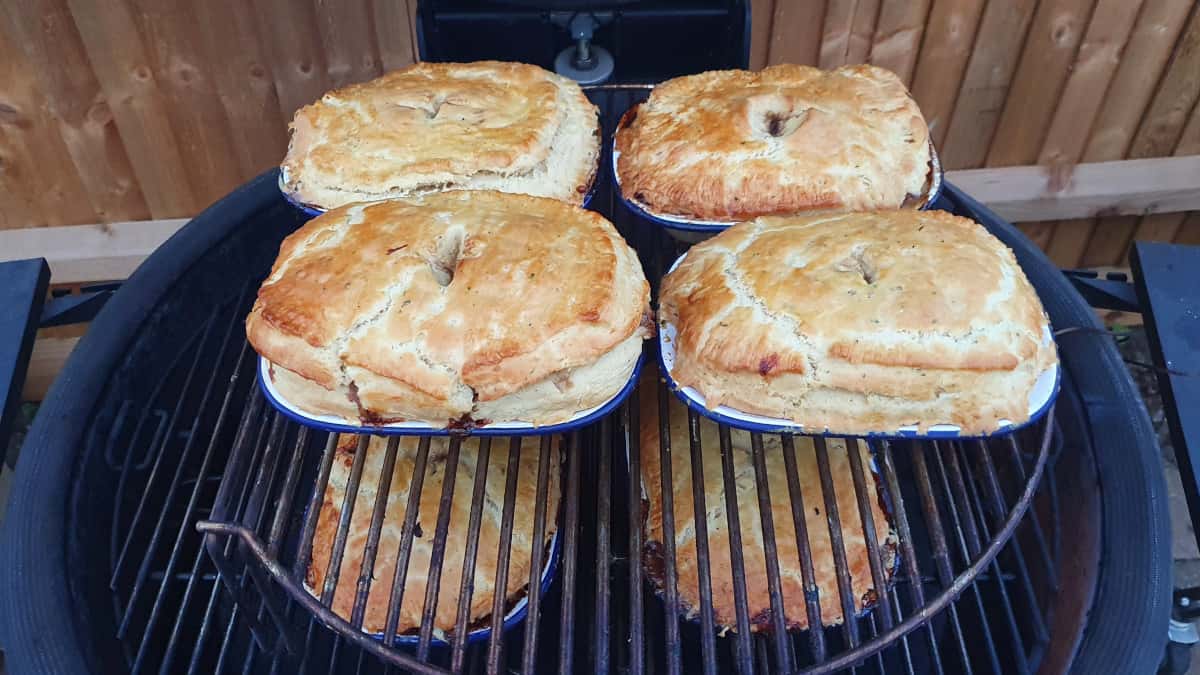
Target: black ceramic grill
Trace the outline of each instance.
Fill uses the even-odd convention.
[[[241,321],[282,240],[302,219],[279,195],[271,171],[206,211],[153,255],[110,301],[68,363],[26,440],[0,554],[4,588],[21,590],[0,597],[0,634],[12,672],[395,672],[614,672],[643,673],[835,671],[874,673],[1148,672],[1162,655],[1169,593],[1165,501],[1150,425],[1110,341],[1090,329],[1061,334],[1063,389],[1052,415],[1014,437],[980,441],[871,443],[887,498],[900,563],[889,581],[882,558],[871,565],[876,606],[841,627],[787,633],[780,612],[751,617],[745,602],[746,560],[732,549],[737,626],[722,634],[712,623],[703,593],[697,621],[684,618],[666,563],[662,588],[643,567],[643,490],[670,494],[641,480],[640,459],[649,452],[722,453],[722,484],[731,483],[727,432],[715,448],[703,447],[694,430],[686,448],[639,447],[637,407],[628,404],[592,427],[561,439],[492,439],[537,455],[540,492],[561,460],[561,507],[540,515],[560,532],[557,567],[544,591],[531,571],[525,618],[481,641],[467,642],[462,611],[455,630],[440,636],[429,622],[437,584],[429,587],[415,645],[392,647],[357,630],[362,611],[340,618],[328,610],[329,586],[312,596],[302,586],[311,551],[315,509],[329,475],[332,447],[327,435],[292,424],[263,401],[253,377],[254,354],[245,343]],[[1029,241],[950,185],[938,206],[976,219],[1011,247],[1038,291],[1056,329],[1096,325],[1090,309]],[[791,500],[790,527],[801,529],[800,510],[823,505],[833,540],[843,528],[861,528],[870,467],[852,465],[857,510],[841,514],[821,495],[799,494],[794,466],[787,464],[788,495],[766,495],[763,442],[756,440],[751,447],[757,500]],[[638,249],[652,280],[678,252],[661,233],[620,210],[605,179],[594,202]],[[646,88],[617,85],[592,89],[608,137],[622,111],[646,96]],[[432,564],[416,573],[440,575],[447,523],[445,483],[440,514],[420,535],[435,540]],[[806,594],[809,618],[826,602],[849,608],[846,561],[838,561],[839,594]],[[358,592],[382,585],[394,596],[402,590],[395,580],[365,575]],[[771,605],[782,606],[778,570],[768,564]],[[814,450],[824,485],[832,483],[821,442]],[[475,481],[469,529],[477,533],[479,486]],[[713,508],[736,511],[728,488]],[[669,527],[703,526],[694,513]],[[511,489],[507,489],[503,524],[511,526]],[[439,462],[460,462],[457,442]],[[511,609],[494,604],[485,626]],[[352,466],[349,493],[362,487]],[[697,561],[711,562],[702,543]],[[469,590],[471,578],[452,583]]]

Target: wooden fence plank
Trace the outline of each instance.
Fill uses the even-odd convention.
[[[108,101],[141,188],[154,217],[171,217],[195,213],[200,205],[193,192],[187,169],[171,125],[166,102],[156,80],[149,56],[129,7],[123,2],[102,2],[98,0],[69,0],[69,5],[89,59]]]
[[[1062,172],[1081,159],[1094,121],[1104,101],[1120,60],[1121,52],[1133,30],[1142,0],[1100,0],[1078,52],[1038,158],[1038,163]],[[1085,250],[1092,231],[1091,222],[1086,219],[1058,222],[1046,250],[1051,259],[1061,267],[1073,268],[1077,266]]]
[[[1113,79],[1107,99],[1096,120],[1082,158],[1086,161],[1109,161],[1125,157],[1147,105],[1151,100],[1192,7],[1194,0],[1146,0]]]
[[[1129,157],[1158,157],[1177,151],[1184,126],[1200,95],[1200,11],[1194,10],[1159,86],[1141,123],[1129,149]],[[1084,256],[1084,263],[1089,265],[1120,264],[1124,259],[1138,223],[1136,216],[1112,220],[1097,227],[1090,240]]]
[[[1187,216],[1187,213],[1172,213],[1148,216],[1144,217],[1138,225],[1132,237],[1132,241],[1162,241],[1169,242],[1174,240]],[[1184,129],[1181,135],[1174,154],[1179,156],[1200,155],[1200,102],[1193,110],[1189,123]]]
[[[1093,123],[1106,100],[1106,96],[1121,59],[1122,53],[1136,22],[1141,0],[1099,0],[1068,77],[1037,162],[1046,165],[1072,164],[1081,161]]]
[[[907,84],[911,83],[929,10],[929,0],[883,0],[873,36],[869,60],[872,64],[887,68],[895,72]]]
[[[366,0],[315,0],[315,8],[320,36],[324,49],[328,78],[331,87],[340,87],[353,83],[366,81],[381,74],[380,58],[376,44],[376,34],[371,22],[373,16]]]
[[[372,22],[374,27],[376,42],[380,57],[381,69],[385,72],[401,68],[416,62],[416,45],[414,41],[408,4],[394,0],[372,0]]]
[[[775,0],[751,0],[751,34],[750,69],[759,70],[767,65],[773,32],[773,17],[776,4]],[[779,0],[779,4],[788,3],[789,0]]]
[[[98,216],[89,202],[75,167],[53,120],[49,115],[32,66],[8,35],[0,33],[0,77],[0,204],[0,211],[6,212],[6,227],[31,227],[95,221]]]
[[[201,207],[217,201],[242,181],[228,118],[212,77],[211,66],[202,36],[195,30],[196,16],[192,3],[185,0],[133,0],[142,34],[154,64],[155,78],[164,96],[179,151],[187,158],[185,165],[193,192]]]
[[[988,151],[986,162],[987,166],[1010,166],[1028,164],[1036,161],[1089,20],[1096,0],[1044,0],[1038,7],[1030,28],[1020,60]]]
[[[930,12],[924,32],[923,41],[913,74],[911,90],[926,119],[935,145],[942,147],[959,91],[959,86],[971,55],[976,30],[985,4],[984,0],[935,0]]]
[[[82,225],[48,228],[0,231],[0,261],[39,257],[45,257],[51,269],[51,282],[55,284],[89,283],[126,279],[147,256],[186,223],[188,219],[166,219],[162,220],[113,223],[102,225]]]
[[[1075,139],[1059,134],[1059,146],[1048,148],[1044,154],[1045,164],[1073,163],[1079,159],[1086,161],[1108,161],[1124,158],[1139,122],[1170,55],[1177,36],[1186,22],[1191,0],[1145,0],[1109,85],[1103,93],[1102,103],[1088,131],[1069,110],[1059,110],[1063,125],[1088,132],[1087,140],[1080,156],[1071,160]],[[1064,267],[1076,267],[1081,265],[1097,223],[1094,218],[1059,222],[1048,251],[1052,259]],[[1081,94],[1069,84],[1062,99],[1069,108]],[[1054,157],[1054,153],[1060,153],[1061,159]]]
[[[287,137],[267,55],[261,40],[253,7],[243,0],[207,0],[194,5],[198,22],[205,26],[221,25],[221,31],[203,31],[207,59],[220,101],[228,119],[234,153],[243,180],[247,180],[280,161],[286,149]]]
[[[0,19],[5,25],[4,31],[23,52],[37,79],[38,88],[44,96],[45,113],[54,122],[83,186],[83,194],[76,195],[74,199],[90,201],[98,221],[150,218],[150,212],[117,129],[112,113],[86,54],[80,36],[65,0],[27,0],[22,2],[0,3]]]
[[[1001,111],[1004,105],[1029,24],[1037,0],[991,0],[985,8],[979,27],[977,39],[965,73],[941,151],[943,165],[947,168],[973,168],[983,165]]]
[[[880,0],[858,0],[851,26],[847,47],[845,63],[850,64],[866,63],[869,59],[873,39],[880,9]]]
[[[775,3],[771,28],[768,60],[769,64],[788,63],[811,65],[818,65],[826,4],[824,0],[814,0],[810,2],[792,2],[782,0]]]
[[[36,340],[31,354],[27,373],[22,392],[22,401],[39,401],[43,400],[55,378],[62,369],[71,353],[80,339],[79,337],[61,338],[53,337],[51,338],[40,338]]]
[[[311,4],[287,0],[254,0],[258,21],[259,33],[266,45],[284,124],[290,123],[296,110],[316,100],[330,89],[325,61],[313,8]]]
[[[951,171],[946,174],[948,180],[989,207],[1007,220],[1025,222],[1093,216],[1099,214],[1153,214],[1200,209],[1200,156],[1175,157],[1079,164],[1067,184],[1060,184],[1057,176],[1043,167],[1034,165]]]
[[[1180,228],[1178,233],[1175,239],[1175,243],[1200,246],[1200,212],[1191,212]]]
[[[829,0],[826,7],[819,53],[819,65],[823,68],[834,68],[842,65],[866,62],[869,58],[871,44],[879,11],[879,0]]]

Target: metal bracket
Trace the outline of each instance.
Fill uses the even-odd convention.
[[[1140,302],[1133,285],[1124,273],[1111,273],[1101,276],[1096,272],[1088,270],[1063,270],[1063,273],[1090,306],[1101,309],[1138,313],[1142,311]]]
[[[6,452],[14,418],[17,413],[39,321],[50,278],[50,271],[46,259],[39,258],[0,263],[0,398],[0,449],[0,471]]]

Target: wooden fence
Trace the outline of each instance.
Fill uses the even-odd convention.
[[[372,77],[414,61],[413,0],[202,0],[17,0],[0,4],[0,229],[184,217],[196,212],[283,157],[291,113],[329,88]],[[892,68],[908,83],[928,120],[947,169],[1022,166],[1025,171],[962,175],[993,179],[993,191],[1001,197],[1034,181],[1041,192],[1087,192],[1094,207],[1068,211],[1083,218],[1021,224],[1063,266],[1121,264],[1132,238],[1200,243],[1200,215],[1162,211],[1195,201],[1162,199],[1140,191],[1127,203],[1101,197],[1127,189],[1133,168],[1111,168],[1114,160],[1200,154],[1200,12],[1190,0],[753,0],[752,66],[791,61],[829,66],[866,61]],[[1104,162],[1097,169],[1075,173],[1076,164]],[[1189,165],[1157,164],[1160,175]],[[1065,211],[1020,212],[1032,219]]]

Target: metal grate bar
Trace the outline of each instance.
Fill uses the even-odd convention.
[[[990,565],[999,594],[1003,611],[1006,619],[1015,654],[1018,670],[1022,673],[1028,672],[1028,666],[1024,658],[1026,650],[1022,636],[1014,612],[1003,574],[998,559],[994,559]],[[979,519],[977,525],[982,536],[991,538],[985,515],[986,511],[976,488],[974,480],[966,480],[965,484],[973,506],[973,515]],[[959,460],[963,464],[967,464],[964,445],[958,443],[953,443],[960,456]]]
[[[697,413],[689,407],[688,416],[689,443],[691,466],[691,483],[693,502],[693,527],[697,551],[707,552],[709,548],[708,537],[707,512],[705,501],[705,480],[700,445],[699,430]],[[700,603],[701,645],[702,662],[706,675],[715,675],[715,642],[713,618],[714,612],[712,603],[710,562],[707,555],[699,554],[696,561],[697,565]],[[674,614],[668,618],[668,623],[677,624],[679,614]],[[669,457],[664,462],[672,461]]]
[[[507,589],[517,482],[522,443],[520,437],[513,437],[510,442],[506,472],[506,480],[499,545],[495,589]],[[493,596],[493,600],[487,656],[488,673],[497,673],[501,671],[500,661],[502,646],[501,635],[504,605],[502,593],[496,592]]]
[[[880,557],[878,540],[871,505],[872,496],[866,485],[865,475],[857,439],[847,438],[845,440],[854,488],[867,549],[868,560],[874,586],[877,595],[887,588],[887,572],[883,567]],[[878,602],[881,623],[885,631],[890,629],[894,623],[890,604],[886,602]],[[940,529],[932,528],[933,535],[944,537]]]
[[[568,673],[572,671],[575,620],[574,615],[579,517],[580,461],[579,435],[577,431],[569,436],[568,447],[567,488],[565,494],[565,521],[560,531],[563,535],[562,591],[560,623],[561,628],[558,673]]]
[[[164,463],[164,447],[175,429],[187,396],[179,396],[176,400],[164,433],[155,435],[154,444],[149,452],[154,459],[146,485],[127,529],[127,534],[116,559],[110,579],[110,589],[116,591],[134,535],[137,531],[153,488],[159,481],[160,472]],[[201,346],[206,342],[215,322],[215,311],[201,331],[193,335],[179,352],[179,359],[196,343],[198,334]],[[133,440],[139,438],[142,425],[148,410],[169,379],[165,376],[159,379],[135,429]],[[192,379],[197,371],[203,352],[203,348],[197,348],[184,380],[183,391],[190,391]],[[171,363],[171,370],[175,368],[175,363]]]
[[[912,447],[911,454],[917,479],[917,486],[932,545],[936,572],[940,585],[944,589],[950,586],[953,578],[953,573],[946,542],[946,538],[933,490],[926,461],[926,447],[922,444]],[[948,608],[951,624],[959,649],[959,655],[965,672],[971,673],[972,671],[963,633],[955,603],[951,603]]]
[[[439,503],[438,515],[426,584],[422,618],[418,634],[417,658],[421,661],[427,661],[432,637],[440,589],[440,582],[457,473],[460,457],[462,438],[458,436],[452,436],[448,444],[448,450],[444,466],[442,488]]]
[[[733,452],[729,427],[722,425],[718,433],[722,464],[723,489],[729,537],[731,569],[733,584],[737,633],[735,645],[738,671],[744,675],[753,672],[752,636],[749,615],[741,534],[740,515],[737,492]]]
[[[643,581],[640,559],[643,544],[642,531],[642,492],[640,446],[638,438],[638,406],[627,402],[621,409],[622,430],[624,446],[629,449],[628,468],[629,519],[628,523],[630,543],[629,554],[629,658],[628,671],[634,675],[640,675],[644,670],[644,635],[642,587]],[[673,507],[666,507],[669,491],[664,496],[664,522],[670,513],[673,520]],[[677,638],[674,643],[666,644],[667,653],[679,649],[679,643]],[[669,534],[664,534],[665,541],[673,541],[673,528]],[[668,616],[667,625],[677,620],[675,616]],[[673,565],[669,563],[665,567],[673,570]]]
[[[1042,564],[1042,571],[1046,576],[1047,582],[1051,589],[1057,591],[1059,587],[1056,567],[1039,518],[1035,517],[1028,520],[1037,545]],[[1024,483],[1027,479],[1022,454],[1015,436],[1010,436],[1007,445],[1009,449],[1012,463],[1019,479]]]
[[[1007,510],[1007,505],[988,446],[981,441],[978,461],[982,470],[984,491],[992,507],[992,518],[995,523],[1001,523]],[[1029,607],[1039,607],[1019,537],[1013,536],[1010,543],[1016,563],[1022,589]],[[1048,641],[1048,631],[1043,618],[1039,612],[1034,612],[1032,625],[1035,637],[1038,642]]]
[[[793,668],[794,659],[791,653],[791,643],[788,637],[782,594],[778,554],[772,511],[772,505],[761,434],[753,433],[751,437],[752,458],[754,467],[763,540],[764,554],[768,576],[768,588],[771,610],[772,634],[776,669],[789,673]],[[698,457],[698,447],[693,451]]]
[[[382,527],[386,514],[387,506],[400,438],[395,436],[388,439],[376,493],[376,497],[363,554],[350,623],[357,629],[362,628],[374,571]]]
[[[676,560],[676,536],[672,453],[668,401],[661,392],[658,399],[660,489],[662,498],[662,532],[661,541],[663,556],[665,614],[663,623],[666,633],[666,658],[668,675],[679,675],[681,668],[681,647],[678,622],[680,614]],[[640,536],[642,523],[640,517],[636,523],[630,521],[631,538],[636,530],[638,542],[637,546],[630,545],[631,568],[640,573],[640,557],[641,553]],[[630,486],[630,500],[640,502],[642,486],[640,481]],[[631,474],[640,472],[640,461],[631,457]],[[641,595],[640,583],[632,586],[631,595]],[[703,578],[701,589],[706,588],[707,577]],[[708,606],[708,614],[711,614],[711,600]],[[647,453],[654,450],[647,448]]]
[[[278,555],[284,533],[284,529],[287,518],[291,513],[291,509],[294,502],[303,465],[303,456],[308,445],[309,428],[305,426],[299,426],[293,446],[293,451],[288,464],[288,471],[281,492],[280,501],[276,509],[268,537],[268,552],[273,556]]]
[[[333,433],[328,435],[319,466],[317,478],[313,486],[300,536],[300,549],[293,570],[293,575],[302,578],[311,562],[313,541],[320,509],[315,507],[323,502],[325,490],[328,482],[338,443],[338,435]]]
[[[359,437],[344,495],[337,528],[324,579],[324,583],[320,596],[321,604],[328,606],[332,604],[340,573],[350,526],[357,500],[357,496],[365,463],[370,436],[362,435]]]
[[[856,611],[841,527],[840,515],[833,484],[826,442],[823,437],[813,437],[813,443],[821,484],[827,524],[830,535],[831,549],[835,562],[838,592],[841,603],[843,620],[842,625],[846,641],[850,648],[856,647],[860,641],[857,623],[854,619]]]
[[[417,456],[410,484],[396,566],[393,579],[388,611],[383,635],[385,644],[391,644],[395,641],[412,549],[412,544],[422,489],[426,473],[430,444],[430,437],[424,437],[419,440]]]
[[[165,503],[166,507],[162,509],[149,545],[138,571],[138,580],[135,585],[118,633],[122,638],[128,628],[138,591],[146,579],[154,552],[164,528],[172,499],[198,434],[196,432],[212,397],[218,377],[233,335],[236,322],[230,322],[226,329],[215,360],[217,367],[213,368],[206,384],[192,424],[192,433],[188,434]],[[149,645],[149,638],[162,612],[164,598],[170,583],[170,578],[178,561],[185,534],[190,532],[188,525],[192,520],[203,483],[198,480],[189,496],[182,518],[182,524],[176,536],[170,552],[163,581],[159,586],[132,667],[132,672],[140,672],[146,658]],[[224,424],[229,407],[232,389],[228,387],[223,397],[216,428],[206,448],[198,472],[198,477],[206,474],[214,453],[217,434]],[[197,354],[204,353],[205,339],[197,349]],[[238,363],[245,354],[244,349],[239,352]],[[236,370],[233,377],[236,382]],[[210,321],[215,321],[215,315]]]
[[[814,661],[818,664],[826,659],[826,649],[820,605],[820,592],[815,580],[812,552],[805,514],[805,503],[799,481],[799,475],[795,455],[794,438],[789,434],[784,434],[781,439],[786,475],[788,483],[792,517],[799,557],[809,630],[808,638]],[[728,431],[723,429],[722,436],[724,446]]]
[[[541,577],[544,560],[545,548],[543,544],[545,537],[548,485],[552,439],[549,435],[543,435],[540,440],[537,486],[534,518],[533,539],[527,596],[527,611],[522,658],[522,674],[531,675],[536,669],[536,641],[540,619],[541,585]]]
[[[198,479],[194,486],[185,515],[172,552],[171,559],[164,573],[164,577],[170,577],[182,541],[185,534],[191,534],[189,524],[197,505],[199,493],[209,472],[209,468],[220,433],[226,422],[235,390],[249,349],[247,343],[243,342],[228,383],[201,466],[197,473]],[[204,554],[204,547],[200,546],[197,550],[188,582],[173,624],[160,670],[167,670],[172,660],[179,641],[182,621],[195,589],[195,583]],[[147,624],[138,656],[135,661],[134,670],[138,669],[138,664],[143,659],[146,640],[157,613],[152,610],[151,620]],[[161,610],[162,597],[168,581],[164,578],[155,602],[155,608]],[[219,356],[217,362],[221,361]]]
[[[916,609],[926,606],[922,579],[912,538],[912,532],[896,472],[891,445],[888,441],[880,441],[883,474],[893,505],[893,516],[900,540],[899,544],[905,569],[910,580],[909,586],[911,602]],[[930,650],[937,672],[942,672],[940,657],[936,637],[930,624],[925,623],[925,631],[929,644]]]
[[[611,486],[612,444],[598,453],[596,521],[596,580],[593,633],[591,641],[593,672],[607,673],[610,668],[608,635],[610,618],[611,580],[611,505],[612,499]],[[600,436],[606,443],[613,437],[608,416],[600,422]],[[631,498],[641,498],[637,495]]]
[[[933,454],[935,457],[942,489],[950,506],[949,511],[953,523],[960,555],[967,564],[971,562],[964,534],[960,510],[969,510],[970,504],[960,500],[952,493],[943,454],[949,459],[954,457],[953,449],[946,445],[935,442]],[[983,604],[982,594],[978,584],[971,584],[971,590],[978,618],[982,627],[981,633],[983,637],[992,672],[1001,673],[997,649]],[[968,511],[967,518],[971,518]]]
[[[471,598],[473,594],[476,563],[485,487],[490,459],[491,437],[483,437],[479,441],[472,492],[467,541],[462,564],[463,570],[461,579],[455,627],[452,642],[451,670],[456,673],[462,671],[470,614]],[[504,592],[497,588],[495,593]]]

